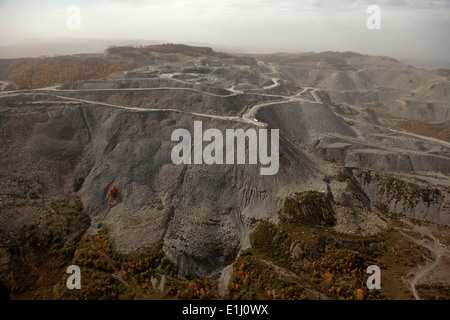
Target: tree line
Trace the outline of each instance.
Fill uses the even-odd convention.
[[[50,57],[48,58],[22,59],[15,62],[10,65],[4,65],[0,66],[2,79],[12,82],[24,89],[39,88],[59,84],[83,80],[97,79],[105,77],[115,72],[130,70],[139,67],[139,65],[121,62],[113,62],[103,58],[93,57],[88,58],[62,57]]]
[[[119,55],[125,57],[143,57],[153,54],[151,53],[172,54],[179,53],[187,56],[196,57],[209,55],[213,53],[212,48],[206,47],[191,46],[182,44],[159,44],[161,45],[137,46],[123,46],[117,47],[113,46],[108,48],[106,51],[106,55]]]

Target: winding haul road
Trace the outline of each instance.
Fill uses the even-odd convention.
[[[67,104],[74,103],[82,103],[98,105],[115,108],[144,112],[159,112],[164,111],[188,114],[196,116],[224,120],[243,122],[260,127],[266,127],[267,124],[256,119],[256,115],[259,109],[269,106],[284,104],[291,102],[305,102],[322,104],[322,102],[316,94],[317,88],[310,87],[306,87],[300,92],[295,95],[287,95],[264,93],[265,90],[276,88],[281,85],[281,78],[274,77],[278,72],[273,64],[268,64],[258,60],[258,64],[269,68],[270,72],[260,74],[264,77],[271,80],[273,84],[265,87],[257,92],[246,92],[242,90],[236,90],[234,85],[228,89],[229,94],[216,94],[193,88],[177,87],[134,88],[100,89],[58,89],[59,85],[36,89],[31,93],[26,90],[20,90],[0,92],[0,97],[13,96],[21,94],[32,95],[37,91],[51,94],[60,99],[66,100],[66,102],[56,101],[52,101]],[[192,112],[169,108],[148,108],[124,106],[78,98],[63,96],[64,92],[92,92],[109,91],[113,92],[122,91],[157,91],[166,90],[191,91],[203,94],[222,98],[240,95],[256,95],[274,98],[278,98],[278,101],[265,102],[253,105],[241,116],[224,116]],[[159,79],[169,80],[191,85],[201,85],[197,82],[191,82],[172,78],[176,73],[168,74],[167,73],[159,75]],[[314,99],[314,101],[302,98],[302,94],[309,92]],[[126,78],[121,79],[106,79],[107,81],[130,80]],[[50,103],[51,101],[35,101],[34,104],[45,103]]]
[[[404,236],[408,238],[414,243],[418,245],[426,248],[431,251],[434,256],[433,260],[424,265],[418,266],[415,270],[414,275],[412,279],[408,281],[410,289],[414,296],[415,300],[421,300],[421,298],[416,288],[416,287],[424,277],[440,263],[441,257],[446,255],[446,250],[448,250],[433,234],[432,230],[426,226],[418,226],[405,219],[401,219],[407,226],[407,228],[401,228],[404,230],[399,230]],[[423,239],[418,239],[409,235],[406,231],[409,229],[410,230],[423,236]],[[428,240],[431,239],[432,241]]]
[[[304,102],[311,104],[323,104],[317,93],[318,88],[312,87],[303,87],[301,92],[294,95],[271,94],[265,91],[281,86],[282,78],[277,78],[278,72],[273,64],[267,64],[261,61],[257,61],[259,65],[269,68],[270,72],[260,74],[274,83],[254,92],[250,92],[236,89],[234,85],[228,89],[228,94],[216,94],[193,88],[179,87],[130,88],[106,89],[66,89],[60,90],[57,85],[33,90],[24,90],[6,91],[0,92],[0,97],[11,97],[21,95],[34,95],[38,92],[46,93],[62,100],[59,101],[34,101],[29,104],[43,104],[56,103],[69,105],[72,104],[89,104],[119,109],[143,112],[170,112],[186,114],[207,118],[247,123],[253,126],[265,127],[269,124],[260,121],[256,118],[258,111],[262,108],[269,106],[277,106],[289,103]],[[125,92],[138,91],[150,92],[158,90],[189,91],[222,98],[241,95],[254,95],[277,98],[275,101],[265,102],[252,105],[240,116],[224,116],[186,111],[170,108],[149,108],[125,106],[79,98],[63,96],[65,92],[103,92],[107,91],[116,92],[121,91]],[[415,231],[427,236],[432,241],[418,240],[408,236],[407,233],[402,233],[416,243],[429,249],[434,254],[434,259],[428,263],[417,268],[413,277],[408,282],[411,291],[417,301],[421,299],[416,287],[427,274],[435,268],[441,262],[441,257],[445,255],[447,250],[432,233],[431,231],[422,227],[417,227],[405,220],[405,222]],[[173,78],[175,74],[163,74],[159,75],[159,79],[164,79],[170,81],[187,84],[190,86],[202,84],[194,80],[193,82]],[[404,134],[412,135],[422,139],[431,140],[440,144],[444,144],[448,145],[448,143],[438,140],[408,133],[402,132]],[[108,81],[126,81],[131,79],[124,78],[122,79],[102,79]],[[303,98],[303,95],[309,93],[313,100]],[[6,83],[0,81],[0,89],[5,87]],[[391,129],[389,129],[397,133],[400,131]]]

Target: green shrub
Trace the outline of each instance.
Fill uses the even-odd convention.
[[[75,180],[73,184],[73,190],[76,192],[78,192],[81,188],[84,182],[84,178],[80,177],[76,179]]]
[[[289,197],[285,199],[283,206],[279,214],[281,220],[283,221],[290,222],[297,225],[322,226],[334,226],[336,222],[334,215],[334,211],[329,200],[323,194],[312,191],[302,193],[298,193],[295,197]]]

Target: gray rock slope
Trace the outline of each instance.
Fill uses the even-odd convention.
[[[348,229],[347,224],[376,224],[377,218],[372,213],[375,203],[385,203],[391,212],[450,226],[449,193],[450,146],[447,142],[403,132],[384,123],[367,104],[378,103],[382,109],[398,117],[435,121],[448,119],[448,80],[433,74],[406,66],[387,58],[328,53],[325,60],[323,54],[302,56],[295,61],[273,63],[266,57],[251,58],[249,65],[236,65],[224,58],[219,67],[211,67],[208,58],[201,57],[173,67],[149,66],[105,79],[68,84],[58,88],[6,91],[0,94],[1,154],[1,179],[40,179],[45,186],[46,199],[61,198],[72,193],[73,180],[81,177],[85,180],[78,194],[85,210],[93,219],[90,232],[94,232],[99,223],[109,226],[115,247],[122,253],[151,247],[163,240],[165,253],[179,268],[181,274],[192,272],[202,275],[216,274],[235,257],[237,250],[249,246],[248,232],[261,220],[277,221],[283,198],[296,192],[311,190],[331,193],[336,199],[348,192],[350,181],[368,199],[364,210],[356,210],[356,215],[342,215],[336,230],[340,232],[359,232],[360,228]],[[175,129],[184,128],[192,132],[194,121],[203,120],[203,129],[280,129],[280,168],[277,175],[260,176],[260,165],[173,165],[170,155],[175,143],[169,138]],[[31,222],[38,214],[28,210],[16,210],[7,204],[12,195],[7,193],[2,196],[2,223],[9,223],[14,215],[22,214]],[[108,202],[105,196],[112,186],[118,186],[118,200],[114,203]],[[434,111],[424,119],[419,111],[430,102]],[[343,171],[347,178],[339,178]]]

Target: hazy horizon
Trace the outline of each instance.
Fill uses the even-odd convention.
[[[450,42],[447,37],[450,32],[450,0],[423,1],[417,0],[346,0],[342,1],[318,0],[292,1],[244,0],[196,0],[192,1],[172,0],[127,0],[63,1],[49,0],[39,3],[29,0],[18,1],[0,0],[0,46],[31,42],[35,39],[47,42],[66,40],[75,42],[80,41],[101,39],[108,41],[115,39],[123,41],[137,39],[168,42],[210,44],[217,47],[241,48],[249,53],[266,53],[279,51],[292,52],[352,51],[364,54],[388,56],[399,59],[412,59],[426,61],[450,61]],[[381,10],[381,30],[368,30],[366,20],[371,15],[366,12],[368,5],[377,4]],[[67,10],[71,4],[80,7],[80,29],[69,29],[66,24],[70,16]]]

